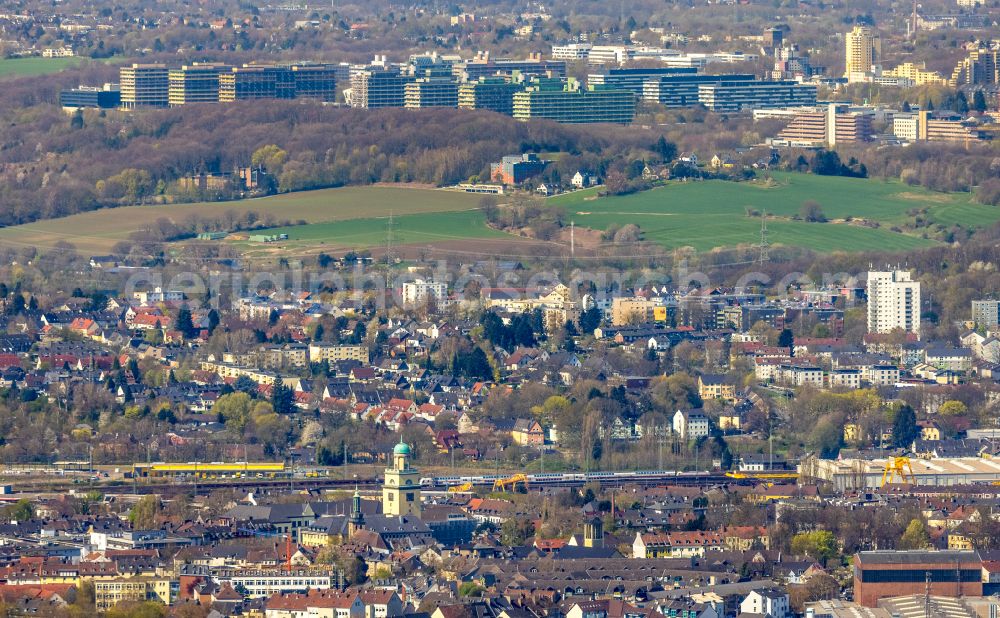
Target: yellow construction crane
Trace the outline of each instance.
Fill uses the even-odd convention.
[[[522,483],[526,490],[528,486],[528,477],[524,474],[519,473],[506,478],[498,479],[494,480],[493,490],[507,491],[508,485],[513,492],[516,488],[517,483]]]
[[[447,490],[450,493],[457,493],[468,492],[473,489],[473,484],[470,482],[466,482],[458,485],[449,486]]]
[[[881,480],[880,487],[884,487],[888,484],[892,483],[898,478],[899,483],[908,483],[916,485],[916,479],[912,469],[909,457],[888,457],[886,463]]]

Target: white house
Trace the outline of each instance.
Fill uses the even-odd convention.
[[[594,179],[588,172],[579,171],[574,174],[571,180],[572,187],[581,188],[585,188],[589,187],[593,184],[595,184]]]
[[[709,422],[708,418],[699,412],[691,410],[685,411],[677,410],[673,418],[673,431],[683,439],[696,439],[700,437],[705,437],[709,435]]]
[[[774,618],[784,618],[791,617],[789,601],[789,597],[786,593],[772,589],[764,589],[751,591],[740,605],[740,612],[744,614],[752,614]]]
[[[171,301],[176,302],[184,300],[184,292],[175,290],[163,290],[160,286],[151,291],[139,291],[133,292],[133,299],[137,301],[142,305],[146,305]]]

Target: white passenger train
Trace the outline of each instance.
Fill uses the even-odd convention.
[[[580,484],[592,481],[641,481],[645,482],[660,481],[666,482],[675,479],[685,479],[711,476],[712,472],[702,471],[692,471],[684,472],[660,470],[612,472],[597,472],[583,473],[579,472],[526,474],[529,485],[549,485]],[[420,485],[425,488],[445,488],[469,483],[476,486],[491,486],[498,480],[506,479],[510,475],[483,475],[481,476],[450,476],[424,477],[420,479]]]

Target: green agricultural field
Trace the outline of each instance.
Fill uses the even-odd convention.
[[[88,58],[80,57],[56,58],[27,57],[23,58],[10,58],[0,59],[0,79],[33,76],[55,73],[78,65]]]
[[[260,244],[242,241],[238,244],[251,254],[256,249],[287,251],[304,248],[360,249],[385,245],[389,228],[389,217],[381,216],[271,229],[267,233],[288,234],[288,240],[275,243]],[[510,235],[488,227],[481,212],[475,209],[457,212],[431,212],[392,217],[392,233],[393,243],[399,245],[431,245],[445,242],[496,239],[515,240]]]
[[[805,247],[821,252],[875,250],[907,250],[934,245],[935,241],[890,229],[913,220],[912,209],[927,209],[927,216],[931,221],[948,225],[956,223],[970,227],[986,226],[1000,220],[1000,209],[976,204],[965,194],[940,194],[890,181],[815,176],[804,174],[776,173],[770,186],[762,182],[738,183],[722,181],[674,182],[653,190],[621,197],[597,198],[594,189],[551,198],[548,203],[562,206],[577,225],[603,230],[612,225],[634,223],[644,231],[646,239],[658,242],[669,248],[688,246],[701,250],[759,242],[760,218],[747,216],[748,211],[767,211],[769,240],[773,244]],[[822,224],[791,220],[805,201],[818,202],[831,222]],[[880,222],[880,228],[863,227],[847,219],[864,219]]]
[[[124,207],[101,210],[0,229],[0,244],[46,248],[60,241],[71,242],[83,253],[107,253],[116,243],[127,238],[130,233],[148,226],[163,217],[179,222],[193,213],[206,218],[218,217],[227,211],[253,210],[261,215],[271,214],[280,220],[296,221],[301,220],[314,223],[387,216],[391,214],[402,216],[415,213],[437,213],[467,211],[476,207],[480,196],[465,193],[401,186],[362,186],[291,193],[263,198],[226,202]],[[440,230],[451,233],[451,227],[446,225]]]
[[[934,224],[979,227],[1000,221],[1000,209],[976,204],[965,194],[939,194],[893,182],[775,173],[773,182],[672,182],[663,187],[628,196],[599,198],[595,189],[550,198],[547,203],[563,207],[577,226],[603,231],[613,225],[637,224],[647,239],[671,248],[690,246],[700,251],[758,243],[761,219],[746,212],[766,210],[769,241],[774,245],[803,247],[822,252],[878,250],[903,251],[932,246],[937,242],[899,228],[913,222],[915,209]],[[232,241],[249,255],[293,255],[328,250],[380,247],[386,242],[389,215],[393,215],[393,242],[398,245],[447,245],[455,251],[501,252],[508,244],[526,240],[489,228],[476,208],[481,196],[449,191],[400,186],[368,186],[309,191],[243,201],[113,208],[0,229],[0,244],[46,248],[61,240],[73,243],[82,253],[106,253],[120,240],[164,217],[177,221],[195,213],[207,219],[247,208],[283,220],[308,223],[269,231],[288,234],[288,241],[266,244]],[[808,199],[819,203],[830,223],[809,223],[791,219]],[[879,228],[861,226],[856,220],[878,221]]]

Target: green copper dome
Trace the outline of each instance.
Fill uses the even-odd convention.
[[[394,455],[410,455],[410,448],[406,443],[401,442],[394,447]]]

